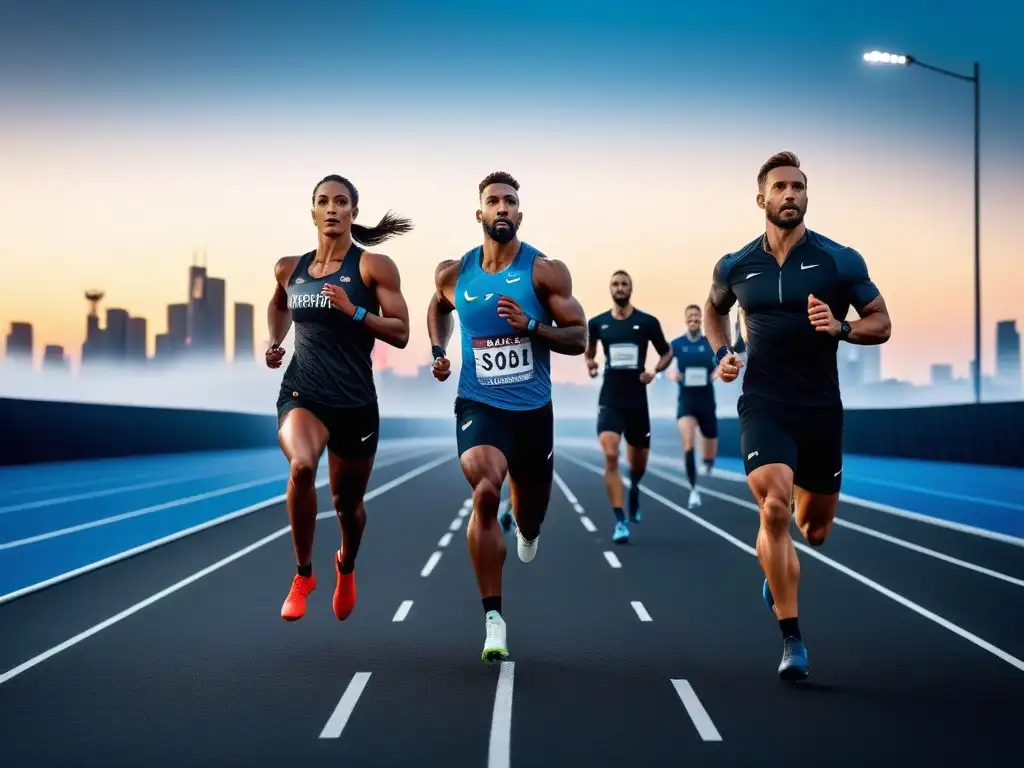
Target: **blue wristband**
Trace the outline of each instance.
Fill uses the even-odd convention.
[[[527,325],[527,330],[530,334],[535,331],[537,326],[537,321],[534,319],[530,319]]]
[[[361,322],[367,314],[367,310],[362,307],[357,307],[353,315],[353,320],[357,322]]]

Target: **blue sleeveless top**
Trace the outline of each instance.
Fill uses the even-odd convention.
[[[534,261],[541,254],[533,247],[523,241],[516,256],[506,269],[496,273],[485,272],[481,267],[483,248],[479,246],[463,255],[455,288],[455,307],[460,319],[462,361],[458,389],[460,397],[506,410],[523,411],[543,407],[551,401],[550,350],[542,340],[514,330],[497,312],[497,301],[502,296],[514,299],[528,317],[546,325],[551,325],[550,313],[535,293],[532,276]]]

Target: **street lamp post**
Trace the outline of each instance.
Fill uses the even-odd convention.
[[[925,63],[909,55],[893,54],[877,51],[863,54],[864,61],[874,64],[886,64],[903,66],[916,65],[937,73],[973,84],[974,98],[974,285],[974,364],[973,379],[975,403],[981,403],[981,295],[980,272],[980,63],[974,62],[972,76],[965,75]]]

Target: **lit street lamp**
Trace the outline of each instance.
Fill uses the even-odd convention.
[[[976,404],[981,402],[981,298],[980,275],[980,66],[978,62],[973,63],[973,75],[969,76],[924,63],[909,55],[895,54],[877,51],[863,54],[864,61],[873,64],[883,64],[903,66],[916,65],[937,73],[972,83],[974,92],[974,364],[973,379]]]

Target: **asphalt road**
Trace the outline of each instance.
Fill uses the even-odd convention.
[[[4,765],[252,765],[452,766],[907,765],[911,762],[1010,764],[1024,702],[1024,548],[844,503],[833,536],[821,550],[802,549],[801,626],[810,651],[811,679],[803,685],[785,684],[775,676],[782,648],[778,625],[760,599],[761,574],[752,550],[758,521],[744,486],[730,479],[702,478],[704,505],[690,513],[678,470],[653,466],[644,482],[644,518],[626,547],[611,544],[611,519],[595,449],[558,449],[557,486],[534,563],[519,562],[509,533],[504,608],[512,660],[498,666],[482,663],[483,613],[465,546],[468,489],[451,447],[382,468],[373,478],[367,530],[357,568],[360,602],[348,621],[338,622],[331,611],[332,557],[340,536],[330,511],[322,514],[313,560],[321,583],[303,620],[287,624],[278,616],[294,567],[285,511],[280,503],[0,605],[0,735]],[[329,511],[329,496],[321,489],[321,508]]]

